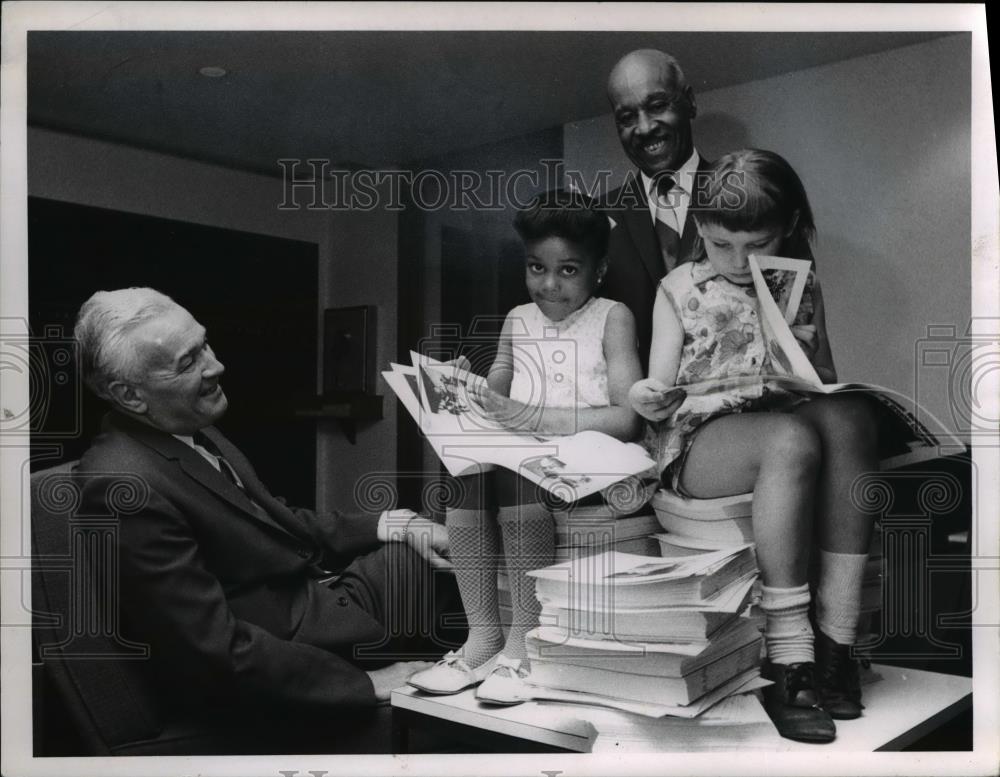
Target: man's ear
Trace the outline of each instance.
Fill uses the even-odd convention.
[[[147,413],[147,403],[142,398],[132,385],[122,381],[114,381],[108,385],[108,390],[114,403],[124,410],[134,414],[141,415]]]
[[[692,86],[686,86],[684,92],[690,107],[690,113],[689,118],[692,119],[696,117],[697,113],[697,107],[694,92]]]

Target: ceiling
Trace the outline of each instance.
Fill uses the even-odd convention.
[[[319,158],[356,166],[383,167],[410,163],[608,112],[603,84],[613,63],[630,49],[648,47],[667,49],[681,61],[690,82],[700,92],[920,42],[951,33],[939,32],[860,33],[572,32],[31,32],[28,36],[28,123],[276,175],[280,158]],[[226,68],[227,76],[211,79],[198,73],[206,65]]]

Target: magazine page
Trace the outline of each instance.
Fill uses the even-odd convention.
[[[610,707],[636,713],[645,717],[658,718],[668,716],[684,718],[696,718],[723,699],[735,694],[772,684],[760,677],[759,669],[751,669],[740,674],[721,686],[686,705],[663,704],[659,705],[631,701],[584,692],[550,688],[531,684],[529,677],[524,694],[529,698],[537,700],[544,699]]]
[[[712,574],[746,549],[753,547],[752,542],[731,547],[696,555],[671,558],[660,558],[610,551],[582,560],[578,559],[527,572],[536,578],[562,581],[572,578],[576,584],[605,585],[639,585],[690,578],[695,576]]]
[[[908,464],[958,453],[965,449],[966,443],[931,413],[923,408],[919,408],[912,398],[886,387],[856,382],[832,384],[815,384],[794,375],[739,376],[684,385],[688,398],[707,396],[768,385],[796,392],[831,394],[858,392],[871,397],[884,412],[880,413],[880,444],[879,457],[883,469],[891,469]]]
[[[547,437],[512,432],[480,414],[470,396],[470,389],[485,382],[484,378],[454,365],[445,365],[413,353],[414,367],[392,364],[392,369],[383,373],[387,383],[399,397],[451,475],[457,476],[483,469],[483,465],[499,465],[511,470],[567,501],[574,501],[607,488],[629,477],[647,470],[655,464],[642,447],[634,443],[625,443],[602,433],[590,431],[564,437]]]
[[[813,366],[800,347],[773,297],[763,275],[757,256],[751,254],[749,261],[755,288],[757,292],[762,332],[765,340],[772,364],[780,373],[793,375],[818,385],[821,381]],[[798,296],[801,300],[801,289]]]
[[[807,260],[794,259],[786,257],[762,255],[755,255],[758,264],[767,287],[786,323],[791,325],[795,320],[808,279],[811,263]]]

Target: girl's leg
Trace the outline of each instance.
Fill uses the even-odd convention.
[[[497,573],[501,551],[499,534],[494,517],[495,504],[491,480],[492,473],[463,477],[464,496],[459,508],[447,508],[445,522],[448,531],[450,559],[453,563],[456,580],[468,620],[469,634],[465,645],[458,651],[467,665],[473,669],[482,665],[499,652],[503,645],[498,602]]]
[[[797,416],[806,420],[816,429],[821,441],[823,467],[818,486],[816,506],[819,546],[830,553],[859,554],[868,552],[873,524],[872,516],[858,509],[851,497],[852,484],[860,475],[878,471],[877,444],[877,419],[870,401],[859,395],[821,395],[800,406],[794,411]]]
[[[834,717],[845,719],[857,718],[861,713],[861,693],[856,664],[848,652],[856,640],[860,614],[864,568],[867,560],[873,525],[872,517],[858,509],[851,496],[853,483],[860,475],[877,471],[877,420],[874,407],[864,396],[819,396],[795,412],[813,424],[821,438],[824,464],[817,493],[817,520],[820,554],[820,572],[816,606],[818,667],[825,705]]]
[[[681,487],[694,498],[709,499],[753,491],[753,527],[762,579],[766,586],[778,588],[798,587],[807,582],[808,555],[816,482],[821,461],[820,441],[811,424],[791,414],[744,413],[725,416],[710,421],[697,432],[688,454],[680,480]]]
[[[555,552],[555,529],[552,514],[543,502],[537,487],[525,479],[505,473],[498,473],[498,521],[501,529],[510,586],[513,616],[506,642],[502,650],[503,655],[514,660],[526,659],[525,637],[527,632],[538,625],[541,606],[535,595],[535,580],[526,572],[553,564]]]
[[[753,491],[753,528],[763,586],[761,607],[765,614],[765,637],[768,659],[764,675],[776,683],[765,690],[765,707],[782,736],[805,741],[823,742],[833,740],[836,730],[828,714],[816,706],[819,700],[813,668],[814,652],[812,628],[807,617],[810,599],[807,576],[812,516],[821,457],[820,440],[812,424],[792,414],[747,413],[720,417],[700,428],[691,446],[680,477],[680,486],[694,498],[714,498]]]

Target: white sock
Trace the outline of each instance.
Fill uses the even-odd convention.
[[[762,585],[762,598],[760,606],[766,617],[764,634],[768,657],[771,662],[784,665],[802,662],[814,662],[814,637],[808,614],[810,598],[808,583],[792,588],[774,588]]]
[[[820,580],[817,592],[817,623],[821,631],[836,642],[843,645],[853,645],[856,640],[860,614],[864,569],[868,557],[866,553],[858,554],[838,553],[821,550]]]

